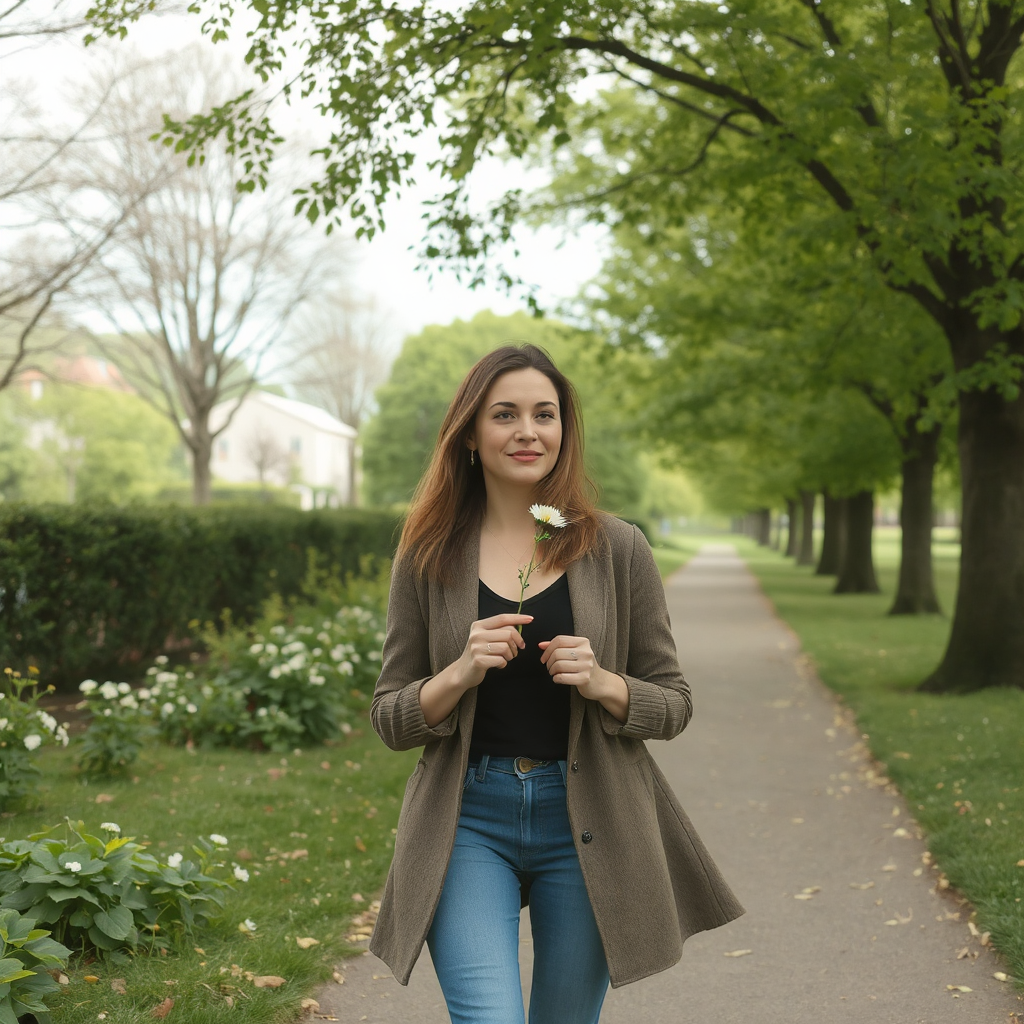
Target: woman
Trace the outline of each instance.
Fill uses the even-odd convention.
[[[688,935],[727,923],[742,913],[642,741],[677,736],[691,716],[690,692],[678,665],[661,579],[641,531],[593,508],[584,471],[582,427],[575,390],[541,349],[526,345],[502,347],[481,359],[462,382],[442,425],[433,458],[412,502],[394,564],[382,667],[371,711],[374,728],[392,749],[425,748],[406,788],[392,864],[370,947],[405,985],[426,940],[454,1024],[522,1024],[524,1014],[517,955],[520,906],[529,902],[534,949],[530,1024],[596,1024],[609,980],[617,988],[677,963]],[[568,523],[538,546],[530,507],[538,502],[561,511]]]

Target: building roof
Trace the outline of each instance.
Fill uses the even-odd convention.
[[[245,398],[244,403],[258,401],[285,414],[310,425],[324,432],[350,438],[358,436],[356,430],[322,409],[307,403],[279,396],[268,392],[256,390],[252,392]]]

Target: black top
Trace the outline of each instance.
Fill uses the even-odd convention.
[[[469,757],[477,759],[484,754],[496,757],[526,756],[536,760],[566,760],[570,711],[570,686],[553,682],[546,666],[539,663],[542,652],[537,643],[562,635],[574,636],[574,624],[567,578],[564,573],[558,580],[523,603],[523,613],[533,615],[535,619],[523,627],[524,649],[503,668],[488,670],[479,688]],[[480,619],[517,610],[518,602],[497,595],[481,580],[479,585],[478,614]]]

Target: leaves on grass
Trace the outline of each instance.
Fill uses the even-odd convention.
[[[319,940],[312,937],[296,937],[296,942],[299,948],[304,950],[320,944]]]
[[[171,997],[167,997],[157,1006],[150,1011],[151,1016],[158,1019],[162,1019],[167,1017],[174,1005],[174,999]]]
[[[367,851],[367,847],[361,837],[355,835],[354,840],[354,845],[357,850],[364,853]]]
[[[267,988],[276,989],[286,984],[286,979],[279,976],[270,975],[264,976],[256,976],[251,979],[255,988]]]
[[[111,982],[111,988],[114,993],[120,995],[125,995],[127,991],[126,980],[123,978],[114,978]]]
[[[320,1005],[318,1001],[312,998],[307,997],[302,1000],[300,1004],[300,1009],[304,1012],[311,1014],[318,1012],[320,1008]]]
[[[112,795],[104,793],[99,793],[95,798],[94,803],[99,804],[111,803],[115,799]]]
[[[89,984],[95,984],[99,981],[99,977],[94,975],[85,975],[83,980],[84,980]]]

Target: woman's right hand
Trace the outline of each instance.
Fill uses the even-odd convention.
[[[472,623],[465,649],[459,660],[459,672],[464,688],[468,689],[480,684],[488,670],[493,668],[502,669],[525,647],[525,642],[517,627],[531,622],[534,616],[514,613],[501,613]]]

